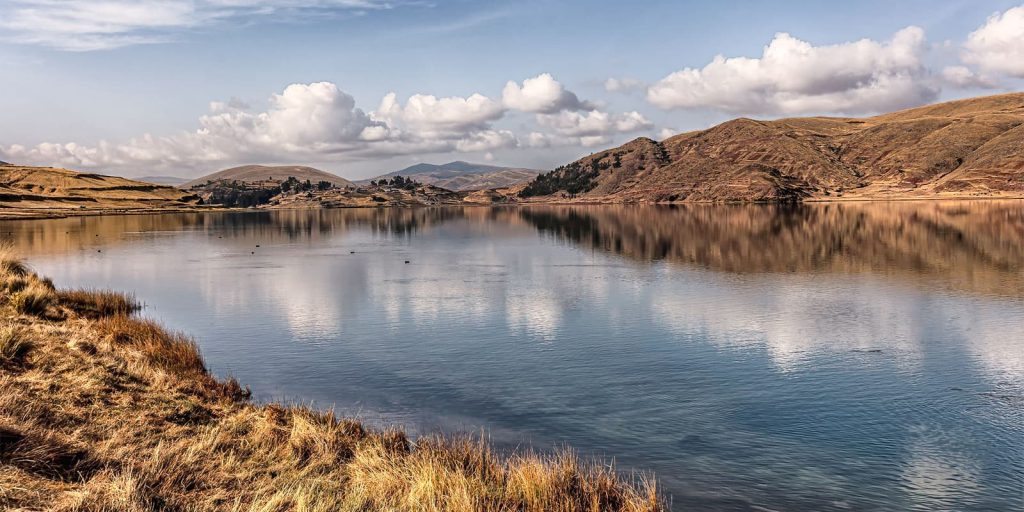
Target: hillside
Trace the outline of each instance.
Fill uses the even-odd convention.
[[[176,188],[141,182],[118,177],[78,172],[60,168],[7,165],[0,168],[0,212],[8,210],[89,210],[177,208],[194,204],[197,199],[194,195]]]
[[[964,197],[1024,197],[1024,92],[948,102],[867,118],[795,118],[767,121],[739,118],[705,130],[680,134],[660,142],[642,137],[619,147],[591,155],[537,178],[526,187],[521,196],[538,200],[562,199],[602,202],[755,201]]]
[[[324,180],[338,187],[353,186],[352,182],[333,174],[315,168],[303,166],[280,166],[246,165],[219,171],[184,183],[180,187],[186,189],[211,182],[226,180],[250,183],[260,181],[276,180],[281,181],[293,176],[300,181],[308,180],[314,184]]]
[[[173,186],[179,186],[189,181],[188,179],[174,176],[145,176],[143,177],[131,178],[137,181],[162,185]]]
[[[455,161],[440,165],[421,163],[393,172],[372,178],[376,180],[398,176],[409,177],[418,182],[456,191],[480,190],[506,187],[530,180],[537,176],[541,171],[523,168],[504,167],[470,163],[462,161]],[[359,183],[368,183],[372,180],[364,180]]]

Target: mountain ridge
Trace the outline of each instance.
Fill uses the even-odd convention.
[[[776,120],[734,119],[703,130],[682,133],[659,142],[648,138],[638,138],[621,146],[586,156],[539,177],[527,185],[521,195],[534,201],[555,199],[598,202],[742,202],[949,197],[1024,197],[1024,93],[1011,93],[935,104],[864,118],[838,117],[785,118]]]

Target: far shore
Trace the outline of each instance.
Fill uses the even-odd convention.
[[[317,210],[365,208],[413,208],[533,206],[546,205],[573,206],[674,206],[697,205],[777,205],[914,202],[1024,201],[1024,195],[1004,196],[989,196],[861,197],[810,198],[800,201],[686,201],[664,202],[609,201],[586,199],[533,200],[503,203],[475,203],[471,202],[433,205],[365,205],[337,206],[326,208],[297,206],[293,207],[251,208],[221,207],[213,205],[205,206],[142,208],[106,208],[84,209],[58,208],[21,208],[0,206],[0,221],[19,220],[38,220],[94,216],[163,214],[168,213],[192,213]]]

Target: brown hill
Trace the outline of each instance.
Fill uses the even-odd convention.
[[[1024,197],[1024,92],[942,103],[868,118],[795,118],[766,121],[739,118],[705,130],[684,133],[659,142],[642,137],[617,148],[591,155],[537,178],[524,189],[523,196],[607,202],[744,201],[788,201],[843,198],[850,199],[952,197]]]
[[[173,208],[194,204],[198,198],[180,189],[105,175],[78,172],[60,168],[7,165],[0,168],[0,209],[35,210],[87,210]]]
[[[273,180],[284,181],[290,176],[302,181],[308,180],[314,184],[320,181],[327,181],[339,187],[353,186],[352,182],[333,174],[315,168],[303,166],[280,166],[246,165],[219,171],[184,183],[179,187],[187,189],[199,185],[204,185],[209,182],[224,181],[236,181],[249,183]]]
[[[541,171],[533,169],[495,166],[459,161],[455,161],[440,165],[421,163],[396,171],[359,182],[366,185],[371,181],[398,176],[410,178],[417,182],[432,185],[454,191],[470,191],[503,188],[526,182],[536,177]]]

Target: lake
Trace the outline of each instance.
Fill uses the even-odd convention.
[[[135,292],[146,304],[144,314],[196,337],[213,372],[249,383],[258,399],[310,403],[379,425],[403,424],[411,433],[484,432],[498,447],[547,450],[570,445],[584,456],[613,460],[620,471],[652,471],[677,510],[1021,510],[1024,506],[1024,202],[819,203],[799,206],[563,206],[229,212],[117,216],[0,222],[0,230],[35,269],[65,287],[101,287]]]

